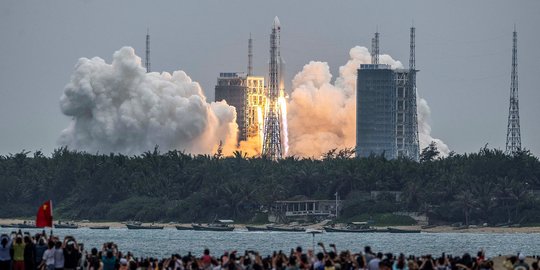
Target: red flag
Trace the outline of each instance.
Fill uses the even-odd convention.
[[[52,206],[52,201],[50,200],[42,204],[38,210],[36,217],[36,227],[40,228],[45,227],[51,227],[51,229],[53,225]]]

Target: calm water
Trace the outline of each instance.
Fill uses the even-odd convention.
[[[338,250],[347,249],[356,252],[361,251],[365,245],[370,245],[374,250],[387,252],[413,254],[439,254],[443,252],[460,255],[466,252],[476,253],[480,248],[484,248],[489,256],[522,252],[529,255],[540,254],[540,234],[509,233],[505,234],[451,233],[392,234],[388,233],[326,233],[313,236],[307,233],[281,232],[251,232],[243,231],[221,232],[183,231],[168,228],[161,230],[129,230],[125,229],[95,230],[81,228],[76,230],[58,229],[53,232],[62,237],[66,235],[72,235],[80,242],[85,243],[85,249],[92,247],[101,247],[104,242],[112,241],[116,243],[121,251],[131,251],[137,256],[169,257],[172,253],[186,254],[189,250],[195,254],[202,254],[203,249],[208,247],[214,255],[221,253],[227,250],[257,250],[263,255],[269,255],[275,250],[282,250],[286,252],[299,245],[305,249],[312,248],[313,242],[335,243]],[[10,233],[13,229],[1,228],[0,233]],[[42,230],[30,229],[29,232],[33,234]]]

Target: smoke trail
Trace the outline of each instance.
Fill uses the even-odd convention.
[[[192,153],[213,153],[221,140],[225,149],[232,149],[236,143],[237,126],[235,109],[224,102],[216,102],[208,103],[199,84],[195,82],[183,71],[176,71],[172,73],[146,73],[141,64],[141,60],[130,47],[125,47],[114,53],[112,64],[107,64],[103,59],[96,57],[91,59],[81,58],[76,65],[70,83],[68,83],[60,100],[61,112],[73,119],[68,127],[61,132],[59,144],[73,149],[104,153],[117,152],[128,154],[138,154],[152,149],[157,145],[163,150],[179,149]]]
[[[323,154],[334,148],[340,149],[354,147],[356,135],[356,74],[360,64],[367,64],[371,62],[371,56],[367,48],[356,46],[349,51],[350,59],[344,66],[339,68],[340,75],[332,85],[332,76],[327,62],[317,62],[313,61],[303,67],[302,71],[297,74],[293,80],[293,90],[288,108],[290,155],[314,157],[318,158]],[[431,129],[428,122],[430,111],[425,101],[419,105],[419,127],[421,148],[425,147],[432,140],[436,140],[443,154],[446,146],[443,142],[430,136]],[[402,64],[388,55],[380,55],[380,63],[389,65],[393,68],[403,68]]]

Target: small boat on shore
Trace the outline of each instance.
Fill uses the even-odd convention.
[[[22,223],[16,223],[1,225],[0,227],[5,228],[13,228],[26,229],[37,228],[33,222],[29,222],[25,221]]]
[[[247,225],[245,226],[248,231],[268,231],[268,227],[252,226]]]
[[[160,230],[164,228],[163,226],[149,225],[145,225],[139,224],[141,225],[135,224],[128,224],[130,223],[126,224],[126,227],[131,230]]]
[[[178,225],[174,227],[178,230],[194,230],[192,229],[194,228],[190,227],[181,226]]]
[[[108,226],[90,226],[89,229],[98,230],[109,230],[110,227]]]
[[[230,224],[234,223],[234,221],[232,220],[219,220],[215,223],[210,223],[206,225],[198,224],[192,224],[192,226],[193,230],[202,231],[232,231],[236,228]]]
[[[337,227],[327,226],[323,227],[326,232],[339,232],[358,233],[368,233],[375,232],[378,230],[369,226],[368,222],[351,222],[351,223],[347,225],[344,227]]]
[[[54,228],[57,229],[78,229],[79,225],[71,222],[65,222],[63,223],[59,221],[57,224],[54,224]]]
[[[267,230],[272,231],[289,232],[305,232],[306,229],[302,227],[295,227],[277,226],[266,226]]]
[[[377,229],[371,228],[367,228],[361,229],[363,228],[358,229],[346,228],[338,228],[326,227],[327,226],[323,227],[326,232],[339,232],[358,233],[368,233],[377,232]]]
[[[401,229],[393,228],[389,227],[388,229],[387,227],[387,232],[392,233],[421,233],[421,230],[415,230]]]
[[[304,231],[307,233],[309,233],[314,235],[315,234],[321,234],[325,232],[324,230],[316,229],[309,228]]]
[[[4,224],[6,225],[1,225],[2,228],[14,228],[25,229],[36,228],[36,226],[35,225],[23,224]]]

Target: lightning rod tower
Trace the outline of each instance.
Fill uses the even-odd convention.
[[[280,108],[278,100],[280,93],[281,64],[280,47],[280,23],[278,17],[275,17],[270,37],[270,52],[269,73],[268,96],[268,105],[267,112],[265,117],[263,146],[262,155],[267,158],[273,160],[281,159],[283,156],[281,134],[281,119]]]
[[[375,34],[374,38],[372,38],[372,52],[371,54],[372,58],[371,63],[374,64],[379,64],[379,34],[378,29]]]
[[[252,45],[252,41],[251,32],[248,41],[248,61],[247,76],[252,76],[253,74],[253,67],[252,63],[253,57]]]
[[[416,76],[417,72],[415,62],[415,28],[413,25],[410,29],[410,50],[409,67],[409,71],[408,86],[409,86],[407,98],[408,105],[407,107],[409,111],[407,113],[408,117],[407,121],[410,121],[410,124],[408,123],[411,128],[407,133],[407,144],[409,149],[407,149],[408,155],[410,158],[417,161],[419,158],[419,143],[418,128],[417,105]]]
[[[147,72],[151,72],[150,57],[150,37],[149,30],[147,27],[146,42],[146,53],[145,64],[146,70]]]
[[[506,147],[506,152],[509,154],[514,154],[521,150],[521,140],[520,129],[519,110],[518,87],[518,74],[517,51],[517,33],[514,25],[513,39],[512,60],[511,80],[510,93],[509,110],[507,130]]]

